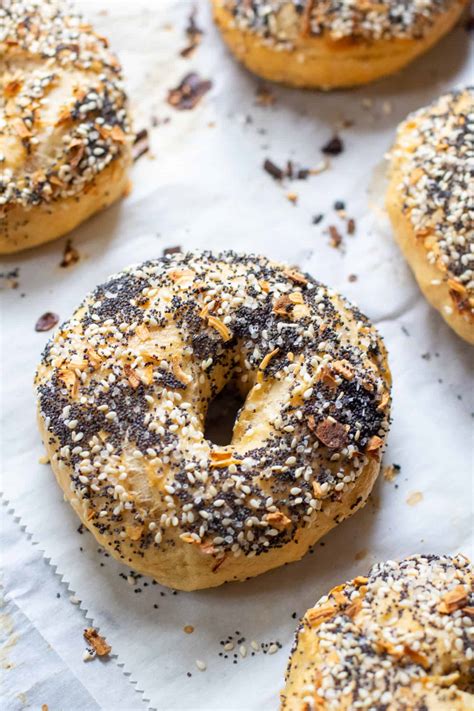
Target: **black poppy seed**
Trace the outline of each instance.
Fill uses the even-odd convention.
[[[351,463],[342,452],[338,454],[350,472],[358,452],[374,434],[384,436],[389,422],[379,407],[383,358],[377,338],[365,316],[343,299],[339,307],[325,287],[309,276],[274,265],[259,257],[244,257],[229,251],[217,256],[205,251],[200,256],[176,253],[111,278],[84,301],[80,319],[62,327],[64,333],[77,328],[94,340],[94,350],[100,353],[108,338],[101,335],[100,328],[110,329],[124,346],[142,330],[165,328],[169,319],[178,326],[185,348],[193,348],[193,358],[202,359],[202,375],[209,383],[209,392],[198,396],[204,413],[219,389],[213,377],[214,368],[221,367],[227,380],[258,372],[263,356],[274,348],[276,352],[260,376],[263,384],[290,377],[293,360],[299,358],[312,385],[299,404],[287,404],[280,413],[281,425],[260,445],[235,456],[234,470],[208,468],[206,499],[198,495],[194,472],[203,466],[193,454],[187,459],[172,457],[180,439],[172,407],[189,427],[189,415],[175,399],[162,414],[160,429],[150,429],[145,421],[150,413],[149,392],[160,402],[161,391],[177,399],[187,392],[182,380],[167,365],[166,352],[143,363],[153,371],[153,383],[134,382],[129,375],[133,356],[124,357],[125,364],[111,362],[112,381],[105,385],[95,374],[94,355],[87,354],[84,379],[79,385],[81,399],[72,399],[59,371],[38,384],[41,413],[49,418],[48,429],[61,445],[60,459],[73,467],[71,482],[83,501],[101,501],[91,507],[91,524],[103,534],[114,537],[107,543],[121,559],[133,562],[132,554],[144,558],[158,546],[176,547],[178,541],[166,535],[166,527],[153,519],[154,530],[143,530],[137,542],[128,540],[123,508],[116,496],[116,487],[125,490],[119,481],[106,478],[89,487],[90,478],[80,471],[84,463],[80,450],[97,442],[106,442],[114,459],[124,451],[124,443],[137,450],[139,459],[150,461],[164,457],[173,482],[171,497],[173,507],[192,511],[193,519],[176,522],[183,534],[209,538],[217,551],[229,551],[235,544],[247,554],[261,555],[296,539],[299,529],[309,524],[306,519],[314,482],[327,487],[327,502],[340,497],[335,467],[322,464],[334,453],[318,452],[322,460],[316,476],[302,477],[303,470],[312,460],[316,439],[306,424],[311,416],[316,426],[326,415],[334,416],[348,428],[348,439],[357,454]],[[202,301],[211,285],[226,291],[225,298],[229,303],[239,295],[232,279],[220,286],[218,279],[223,268],[244,274],[249,281],[246,295],[251,304],[239,302],[229,311],[231,338],[224,340],[202,315]],[[253,518],[264,523],[269,505],[254,477],[255,461],[259,470],[271,472],[269,493],[284,511],[289,524],[281,530],[251,524]],[[355,376],[352,380],[341,379],[336,392],[316,378],[320,348],[335,361],[347,361]],[[292,309],[280,315],[275,308],[274,284],[283,284],[284,293],[300,295],[310,314],[295,319]],[[147,293],[163,286],[171,290],[172,297],[163,314]],[[136,524],[148,526],[148,515],[132,499],[127,501],[127,514]],[[349,337],[347,319],[356,321],[364,335],[364,346]],[[176,286],[172,274],[185,270],[193,274],[186,289]],[[44,364],[49,367],[57,355],[51,343],[44,352]],[[237,343],[249,364],[243,370],[236,355]],[[71,446],[72,432],[81,431],[81,447]],[[223,481],[231,483],[234,472],[241,483],[223,489]],[[378,366],[372,370],[366,366],[366,352]],[[220,309],[221,297],[215,300],[215,309]]]

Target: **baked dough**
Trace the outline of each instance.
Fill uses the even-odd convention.
[[[116,274],[87,297],[69,322],[61,326],[47,347],[36,377],[40,428],[57,480],[81,519],[110,553],[131,567],[168,586],[185,590],[217,586],[227,581],[242,580],[301,557],[314,542],[365,503],[377,476],[388,425],[390,377],[382,341],[366,318],[346,300],[308,276],[259,256],[203,253],[174,254]],[[203,436],[209,402],[230,382],[240,389],[245,401],[237,417],[229,446],[217,446]]]
[[[99,35],[61,0],[3,0],[0,9],[0,253],[9,253],[39,245],[65,234],[93,214],[109,205],[125,193],[128,183],[127,170],[131,161],[131,131],[119,62],[109,50],[107,40]]]
[[[360,85],[396,72],[427,50],[452,28],[466,4],[465,0],[387,0],[274,0],[212,0],[215,20],[229,48],[246,67],[263,78],[298,87],[330,89]]]
[[[466,711],[474,709],[473,667],[474,651],[473,617],[474,609],[473,572],[468,560],[462,556],[415,555],[399,563],[392,561],[375,565],[366,576],[358,576],[352,581],[334,588],[304,615],[298,630],[286,674],[286,687],[281,696],[281,711],[351,711],[355,709],[380,709],[386,711]]]
[[[443,96],[430,105],[412,114],[400,125],[390,159],[390,179],[386,202],[395,237],[414,274],[423,293],[457,334],[470,343],[474,344],[474,203],[472,169],[474,153],[474,88],[466,88]]]

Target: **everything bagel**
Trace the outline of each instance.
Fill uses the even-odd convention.
[[[110,553],[131,567],[171,587],[188,590],[219,585],[227,581],[242,580],[301,557],[314,542],[365,503],[377,476],[389,420],[390,378],[384,346],[370,322],[341,296],[301,272],[258,256],[202,253],[173,254],[123,271],[95,289],[48,343],[36,376],[40,430],[57,480],[80,518]],[[216,446],[203,436],[209,403],[231,382],[245,398],[228,446]]]
[[[286,687],[281,696],[281,711],[348,711],[354,709],[383,709],[387,711],[472,711],[474,704],[473,670],[474,648],[473,622],[474,608],[473,572],[468,560],[462,556],[415,555],[400,562],[389,561],[373,566],[367,576],[359,576],[349,582],[334,588],[304,615],[298,630],[287,671]]]
[[[262,0],[212,0],[215,21],[231,51],[249,69],[265,79],[299,87],[329,89],[359,85],[396,72],[428,49],[452,28],[466,4],[465,0],[400,0],[396,2],[389,0]]]
[[[430,105],[410,114],[398,128],[396,140],[390,155],[390,180],[386,197],[386,203],[395,237],[414,274],[423,293],[453,330],[469,343],[474,344],[474,205],[473,192],[474,128],[474,87],[468,87],[441,96]]]
[[[0,253],[9,253],[39,245],[65,234],[93,214],[114,202],[127,190],[127,171],[130,164],[132,135],[119,63],[109,49],[107,40],[99,35],[61,0],[3,0],[0,11]]]

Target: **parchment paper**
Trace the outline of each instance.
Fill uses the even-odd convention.
[[[126,200],[94,218],[71,235],[81,261],[66,269],[59,267],[66,239],[6,260],[3,272],[19,267],[19,287],[3,292],[3,374],[4,496],[111,643],[118,658],[156,709],[275,709],[297,619],[328,588],[368,568],[373,562],[417,552],[472,552],[471,525],[472,503],[472,352],[424,301],[392,238],[383,209],[384,156],[392,141],[396,125],[406,114],[454,86],[467,83],[472,70],[466,29],[459,27],[428,54],[396,77],[353,91],[319,94],[272,87],[274,106],[256,106],[257,81],[229,56],[210,20],[206,2],[199,0],[197,21],[204,31],[202,42],[190,59],[178,56],[187,43],[184,30],[192,3],[182,0],[80,2],[99,31],[107,34],[124,64],[137,127],[150,129],[151,151],[137,162],[132,173],[134,189]],[[160,255],[165,247],[175,247],[252,250],[299,265],[354,300],[377,325],[386,339],[394,381],[393,423],[385,463],[401,465],[399,476],[391,483],[381,477],[366,508],[341,525],[300,562],[241,584],[191,594],[173,593],[144,579],[126,581],[128,570],[103,555],[89,534],[78,535],[76,517],[64,501],[48,466],[38,464],[42,451],[35,423],[32,377],[48,335],[34,332],[35,319],[48,310],[67,318],[88,290],[124,266]],[[319,167],[324,157],[320,149],[337,131],[344,142],[344,153],[331,159],[331,167],[320,175],[280,185],[261,168],[266,157],[283,167],[289,158],[307,168]],[[166,103],[167,92],[192,70],[214,85],[194,110],[180,113]],[[356,233],[350,237],[332,205],[344,200],[348,216],[356,220]],[[247,656],[219,656],[229,635],[246,647]],[[251,653],[250,641],[281,644],[275,654]],[[332,223],[343,233],[343,245],[332,248],[326,228]],[[103,708],[108,707],[107,675],[104,671]],[[207,671],[198,671],[195,659],[206,662]],[[296,206],[286,196],[290,191],[298,194]],[[318,213],[326,215],[320,224],[311,224]],[[185,625],[195,626],[192,635],[182,632]]]
[[[97,711],[102,708],[124,711],[131,709],[142,711],[148,707],[112,656],[83,663],[82,656],[86,646],[82,631],[91,624],[77,604],[70,601],[75,599],[37,547],[33,545],[12,516],[8,516],[5,505],[0,505],[0,543],[2,554],[2,573],[0,587],[0,655],[2,708],[10,711],[37,710],[46,703],[50,711]],[[107,699],[104,694],[104,678],[107,678]]]

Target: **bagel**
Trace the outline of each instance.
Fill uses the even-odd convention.
[[[386,0],[276,0],[212,0],[215,21],[231,51],[251,71],[265,79],[297,87],[331,89],[361,85],[396,72],[426,51],[454,26],[466,4],[465,0],[401,0],[396,3]]]
[[[6,254],[42,244],[65,234],[96,212],[108,206],[124,194],[128,184],[127,171],[131,161],[131,128],[127,110],[127,99],[122,85],[121,68],[115,56],[109,51],[107,40],[99,35],[61,0],[3,0],[0,9],[0,253]]]
[[[101,544],[122,562],[170,587],[191,590],[244,579],[302,557],[312,543],[364,504],[377,476],[388,425],[390,376],[383,343],[367,319],[344,299],[310,277],[259,256],[206,252],[169,255],[123,271],[95,289],[65,325],[61,326],[45,350],[36,378],[40,430],[57,480],[79,516]],[[225,386],[234,383],[246,400],[237,417],[229,446],[217,446],[203,436],[208,405]]]
[[[415,555],[399,563],[390,561],[373,566],[367,577],[358,576],[352,581],[335,587],[304,615],[298,630],[286,674],[286,686],[281,695],[281,711],[348,711],[354,709],[379,709],[385,711],[466,711],[474,709],[473,665],[474,653],[473,617],[474,611],[473,572],[469,561],[462,556]]]
[[[390,177],[386,199],[386,204],[395,237],[425,296],[457,334],[474,345],[474,197],[472,193],[474,148],[474,88],[466,88],[443,96],[430,105],[411,114],[399,127],[395,144],[390,154]]]

